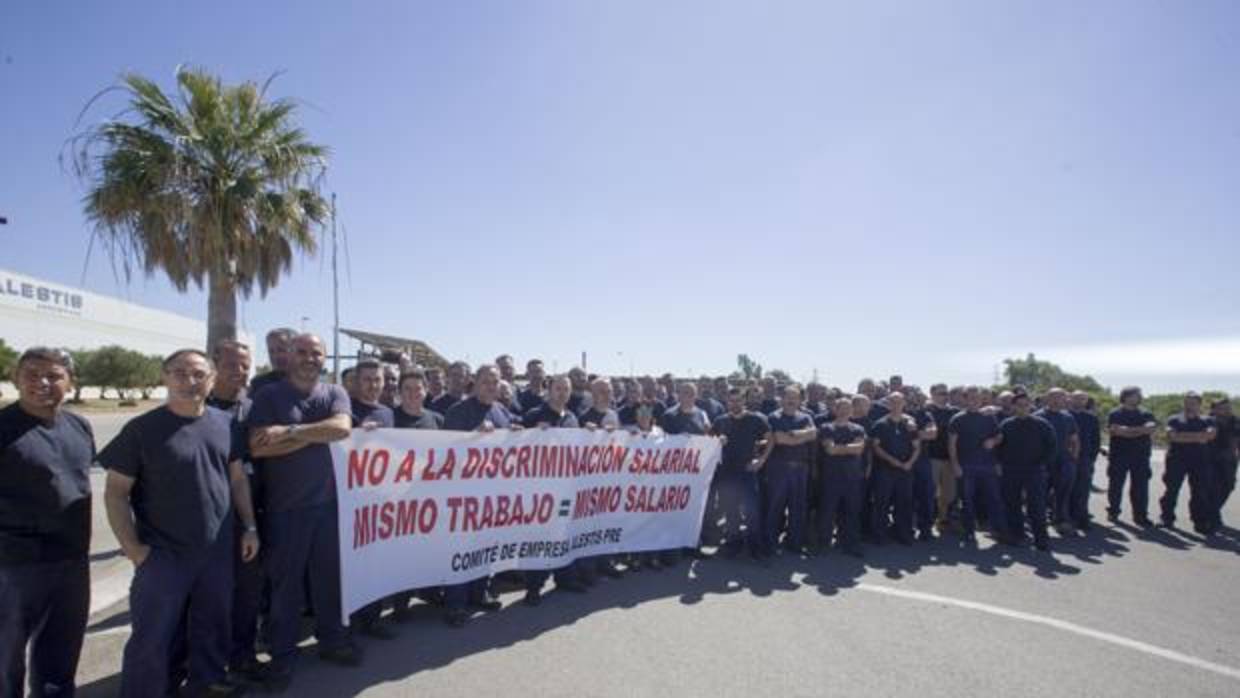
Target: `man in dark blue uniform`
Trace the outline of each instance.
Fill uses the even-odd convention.
[[[232,602],[231,648],[229,655],[230,680],[258,681],[262,679],[264,666],[256,657],[256,641],[265,580],[260,555],[245,560],[243,541],[246,531],[244,525],[234,522],[234,586]],[[214,384],[205,404],[230,414],[232,419],[233,445],[247,478],[257,522],[262,518],[256,503],[260,500],[255,472],[248,450],[248,418],[252,403],[245,389],[252,361],[250,350],[246,344],[233,340],[223,340],[211,351],[216,373]]]
[[[657,398],[657,385],[651,376],[643,376],[639,381],[639,390],[631,395],[626,394],[624,404],[618,412],[618,417],[623,427],[633,427],[637,425],[637,410],[644,406],[650,409],[655,424],[659,424],[666,409],[663,403]]]
[[[408,429],[437,430],[443,428],[443,416],[423,406],[426,395],[426,384],[424,372],[411,370],[401,374],[398,385],[400,399],[398,407],[393,410],[395,428]],[[432,604],[442,605],[442,593],[439,587],[400,592],[393,597],[393,619],[399,622],[411,620],[413,616],[409,606],[413,597],[417,596]]]
[[[928,449],[934,474],[936,493],[936,525],[941,532],[949,528],[956,497],[957,476],[951,463],[948,451],[948,427],[951,420],[960,410],[949,404],[949,391],[947,385],[939,383],[931,386],[930,391],[931,401],[928,409],[937,426],[937,435],[935,440],[929,444]]]
[[[727,413],[715,420],[712,426],[713,433],[724,439],[722,458],[716,478],[720,505],[726,524],[721,552],[725,557],[734,557],[746,547],[753,558],[760,558],[763,548],[759,481],[758,476],[774,444],[768,437],[771,428],[766,417],[745,408],[743,391],[739,388],[729,388],[727,395]]]
[[[566,407],[571,395],[571,382],[567,376],[558,375],[551,378],[548,388],[546,400],[543,404],[526,414],[524,418],[524,427],[529,428],[547,429],[552,428],[579,428],[577,417]],[[580,593],[588,590],[580,572],[580,565],[569,564],[554,570],[554,577],[557,589]],[[547,570],[531,570],[525,572],[525,585],[526,591],[523,603],[530,606],[538,606],[541,602],[541,589],[552,572]]]
[[[1231,402],[1224,398],[1214,400],[1212,407],[1212,415],[1217,433],[1215,439],[1210,442],[1211,458],[1214,468],[1214,483],[1215,489],[1214,502],[1216,513],[1214,525],[1219,529],[1223,525],[1222,512],[1228,499],[1236,487],[1237,462],[1240,455],[1240,421],[1233,413]]]
[[[913,537],[912,486],[913,482],[912,469],[920,452],[916,422],[904,413],[905,399],[902,393],[896,392],[887,396],[886,414],[877,420],[869,432],[874,451],[872,534],[879,544],[883,543],[888,532],[888,514],[893,513],[894,525],[891,531],[895,540],[904,545],[912,544]]]
[[[979,386],[970,386],[965,389],[964,398],[967,410],[955,415],[949,423],[949,457],[953,470],[961,475],[963,512],[961,521],[966,543],[976,545],[977,501],[983,500],[985,509],[989,513],[995,535],[1001,538],[1003,530],[1001,513],[1003,509],[999,477],[993,453],[999,441],[999,426],[994,417],[981,411],[981,396]]]
[[[919,443],[918,455],[913,467],[913,504],[918,540],[925,542],[933,540],[933,533],[935,517],[935,478],[929,450],[938,437],[938,427],[931,412],[925,406],[924,395],[913,386],[910,393],[908,415],[913,418],[917,427],[917,436]]]
[[[784,549],[796,553],[804,552],[804,531],[807,515],[809,470],[817,436],[817,430],[810,415],[801,409],[802,395],[801,387],[795,383],[784,386],[781,398],[781,409],[768,417],[773,445],[765,466],[768,490],[764,521],[766,554],[774,554],[779,544],[780,524],[787,509],[787,536],[784,542]]]
[[[1134,522],[1141,526],[1153,526],[1153,521],[1149,517],[1149,481],[1151,477],[1152,436],[1157,430],[1158,424],[1153,414],[1140,408],[1142,398],[1141,389],[1129,385],[1120,391],[1120,406],[1109,413],[1107,430],[1110,438],[1108,456],[1108,519],[1113,522],[1118,520],[1121,513],[1125,482],[1129,479],[1129,496]]]
[[[1175,512],[1179,492],[1186,476],[1189,482],[1190,492],[1189,509],[1195,532],[1211,536],[1216,530],[1213,478],[1213,465],[1210,459],[1210,444],[1218,434],[1211,418],[1201,414],[1202,399],[1199,394],[1191,392],[1185,395],[1182,412],[1169,418],[1167,424],[1168,449],[1164,474],[1165,491],[1160,501],[1162,523],[1169,528],[1174,527],[1176,517]]]
[[[832,421],[823,423],[818,430],[818,437],[825,452],[825,457],[822,462],[820,508],[818,521],[820,550],[824,551],[829,548],[837,520],[841,523],[836,538],[838,547],[851,556],[861,557],[860,536],[865,464],[862,459],[866,449],[867,435],[864,427],[852,421],[852,400],[848,397],[840,397],[831,407]]]
[[[4,696],[22,696],[29,656],[29,696],[69,696],[75,692],[75,675],[87,621],[90,591],[88,555],[91,532],[91,501],[89,469],[96,453],[92,431],[87,420],[60,408],[75,379],[73,361],[66,351],[39,347],[26,350],[18,359],[13,378],[19,401],[0,409],[0,590],[0,685]]]
[[[1088,531],[1092,528],[1091,517],[1089,513],[1089,501],[1092,488],[1095,464],[1101,448],[1101,428],[1099,419],[1094,413],[1093,398],[1083,391],[1075,391],[1072,395],[1072,406],[1071,413],[1077,424],[1080,447],[1077,466],[1077,474],[1069,513],[1072,522],[1079,530]]]
[[[1000,441],[996,454],[1002,469],[1000,485],[1007,515],[1006,542],[1016,547],[1026,544],[1028,540],[1024,533],[1026,520],[1032,533],[1037,550],[1050,551],[1047,530],[1047,508],[1046,504],[1048,467],[1056,462],[1059,452],[1055,430],[1046,420],[1031,414],[1031,397],[1022,389],[1013,391],[1013,416],[1006,419],[1000,424]]]
[[[452,406],[466,398],[470,373],[470,368],[468,364],[462,361],[457,361],[450,364],[445,374],[446,378],[445,392],[433,399],[429,405],[431,409],[446,416]]]
[[[1075,530],[1070,517],[1070,509],[1076,482],[1076,473],[1080,447],[1076,420],[1067,410],[1067,393],[1062,388],[1050,388],[1045,397],[1046,406],[1035,414],[1051,424],[1055,430],[1058,449],[1056,460],[1048,472],[1051,498],[1052,521],[1060,535],[1071,535]]]
[[[532,359],[527,362],[526,377],[527,381],[525,386],[516,393],[516,401],[519,405],[522,413],[532,410],[542,405],[545,400],[545,382],[546,376],[543,362],[539,359]]]
[[[474,375],[474,391],[472,395],[453,405],[445,416],[444,429],[460,431],[491,431],[495,429],[520,429],[521,426],[511,421],[510,413],[498,402],[499,380],[498,370],[494,366],[484,364],[478,368]],[[454,627],[462,627],[469,621],[469,607],[485,611],[499,610],[502,605],[489,591],[489,577],[484,576],[468,582],[449,586],[444,588],[445,622]]]
[[[188,653],[188,687],[191,695],[235,695],[241,689],[225,681],[232,639],[230,625],[233,587],[234,505],[245,531],[241,539],[242,559],[248,561],[257,554],[259,542],[247,478],[235,442],[231,415],[204,404],[214,381],[214,368],[204,353],[190,349],[174,352],[162,364],[168,396],[166,404],[131,420],[97,458],[108,471],[105,494],[108,521],[121,548],[136,567],[130,593],[132,632],[124,652],[120,693],[123,698],[146,696],[161,698],[179,687],[170,685],[181,648]]]
[[[325,349],[319,337],[308,334],[296,336],[287,378],[254,394],[249,424],[251,456],[261,460],[259,472],[263,498],[265,561],[272,592],[268,635],[272,660],[266,673],[269,690],[285,690],[290,682],[295,662],[307,579],[316,621],[316,634],[321,659],[346,666],[359,665],[362,656],[341,621],[340,567],[337,504],[333,462],[329,443],[349,437],[352,425],[350,401],[342,387],[323,383],[319,379],[325,359]]]

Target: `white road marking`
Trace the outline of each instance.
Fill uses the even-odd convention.
[[[1240,669],[1227,666],[1133,639],[1097,630],[1059,619],[982,603],[922,592],[900,589],[888,586],[860,583],[855,588],[865,591],[925,602],[944,604],[1054,628],[1116,645],[1219,674],[1240,681]]]

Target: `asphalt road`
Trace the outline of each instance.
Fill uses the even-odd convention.
[[[1093,495],[1093,512],[1103,523],[1087,536],[1053,541],[1053,554],[1006,548],[983,538],[979,551],[966,551],[952,537],[910,547],[868,547],[864,562],[836,555],[807,559],[785,556],[765,570],[747,562],[715,559],[604,581],[589,594],[550,593],[537,610],[519,605],[520,592],[504,594],[505,608],[457,630],[442,625],[435,610],[424,606],[393,641],[362,640],[367,659],[361,668],[343,669],[321,664],[308,649],[287,696],[472,696],[516,692],[544,696],[744,695],[1003,696],[1238,696],[1240,690],[1240,531],[1232,527],[1208,541],[1188,532],[1105,524],[1102,495]],[[115,696],[121,654],[129,626],[123,597],[93,614],[79,674],[81,697]],[[123,417],[111,424],[95,423],[101,446],[118,427]],[[1233,498],[1225,517],[1240,522],[1240,504]],[[1156,498],[1163,488],[1157,478],[1151,488]],[[1180,519],[1187,522],[1186,500],[1181,502]],[[114,570],[128,564],[113,557]]]

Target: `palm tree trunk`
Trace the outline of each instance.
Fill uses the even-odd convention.
[[[236,308],[236,289],[230,274],[226,271],[212,270],[209,275],[208,318],[208,332],[206,349],[209,354],[220,340],[235,339],[237,335]]]

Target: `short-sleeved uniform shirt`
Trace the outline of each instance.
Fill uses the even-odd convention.
[[[757,444],[770,433],[770,426],[766,417],[755,412],[746,410],[738,414],[727,413],[715,420],[712,425],[713,433],[726,439],[722,449],[722,468],[734,470],[744,470],[757,454]]]
[[[1240,432],[1240,420],[1234,414],[1224,417],[1213,417],[1214,425],[1217,431],[1215,439],[1209,443],[1212,456],[1216,461],[1233,462],[1237,459],[1236,440]]]
[[[864,465],[863,454],[851,455],[836,455],[824,454],[822,462],[822,475],[824,479],[835,480],[861,480],[864,476]],[[839,446],[865,442],[867,438],[866,430],[860,425],[851,421],[845,424],[827,423],[819,427],[818,435],[819,441],[828,440]]]
[[[815,448],[813,440],[795,446],[775,444],[767,461],[771,463],[789,463],[801,465],[810,463],[813,457]],[[799,410],[791,415],[781,409],[767,417],[772,432],[792,432],[814,427],[812,417],[806,412]]]
[[[1064,410],[1059,411],[1044,408],[1037,411],[1034,415],[1043,419],[1050,424],[1055,431],[1057,446],[1057,457],[1061,463],[1071,458],[1068,446],[1070,437],[1078,433],[1078,427],[1076,421],[1068,411]]]
[[[712,422],[717,418],[725,413],[726,409],[723,404],[713,398],[708,397],[696,399],[696,406],[704,411]]]
[[[1070,412],[1077,424],[1080,443],[1081,460],[1092,462],[1097,456],[1100,450],[1101,444],[1100,422],[1097,416],[1086,410],[1074,410]]]
[[[684,434],[697,435],[706,435],[710,428],[710,422],[704,411],[695,407],[689,412],[683,412],[678,405],[665,411],[660,420],[660,424],[665,432],[670,435]]]
[[[41,562],[53,562],[84,557],[88,554],[91,531],[91,500],[89,470],[95,456],[93,433],[88,421],[75,414],[59,410],[49,423],[22,410],[17,402],[0,409],[0,565]]]
[[[962,469],[977,471],[993,470],[994,462],[993,450],[985,448],[984,441],[999,435],[999,424],[993,416],[979,411],[965,411],[954,416],[949,423],[949,432],[956,436],[957,457]]]
[[[614,428],[620,426],[618,415],[615,410],[608,408],[601,410],[595,405],[578,415],[578,422],[582,425],[591,423],[600,427],[610,427]]]
[[[1029,471],[1048,467],[1056,460],[1059,448],[1054,427],[1044,419],[1034,415],[1024,417],[1012,416],[1000,422],[1000,432],[1002,439],[996,455],[1005,469]]]
[[[1210,444],[1184,443],[1170,443],[1167,457],[1168,462],[1187,467],[1194,467],[1203,465],[1209,462]],[[1214,427],[1213,418],[1202,416],[1187,417],[1183,412],[1169,418],[1167,422],[1167,428],[1169,432],[1182,433],[1200,433]]]
[[[239,457],[232,448],[232,416],[210,406],[198,417],[182,417],[163,406],[131,419],[112,442],[99,453],[98,460],[103,467],[136,480],[130,498],[139,539],[146,545],[180,554],[199,553],[216,541],[218,536],[230,530],[231,495],[228,465],[232,457]]]
[[[283,512],[333,502],[336,497],[332,455],[328,444],[311,444],[289,454],[262,458],[257,468],[263,491],[264,507],[268,512]],[[341,386],[318,382],[308,393],[303,393],[290,381],[285,380],[262,389],[254,396],[250,416],[251,430],[270,426],[318,423],[339,414],[352,416],[350,399]]]
[[[879,401],[872,402],[867,416],[875,424],[889,413],[889,409],[886,405]]]
[[[519,390],[516,396],[516,402],[518,403],[520,412],[527,412],[545,404],[545,399],[540,393],[528,388]]]
[[[257,394],[264,387],[282,382],[285,378],[286,374],[282,371],[268,371],[270,372],[258,375],[251,379],[248,392],[252,396]]]
[[[511,415],[504,407],[497,402],[486,404],[472,396],[454,405],[444,416],[444,429],[459,431],[473,431],[481,427],[485,421],[489,421],[495,429],[502,429],[509,428],[513,423]]]
[[[1109,444],[1109,461],[1117,463],[1149,463],[1152,453],[1152,437],[1148,435],[1136,437],[1119,437],[1112,435]],[[1111,411],[1108,417],[1108,425],[1114,425],[1130,427],[1143,427],[1150,424],[1157,424],[1155,417],[1150,411],[1120,407]]]
[[[652,401],[648,403],[627,403],[619,410],[618,415],[621,425],[626,427],[637,425],[637,410],[644,405],[649,407],[655,424],[659,424],[666,409],[662,403],[658,401]]]
[[[949,458],[948,448],[949,426],[951,419],[961,411],[946,405],[941,407],[932,403],[927,409],[934,420],[938,430],[937,438],[929,444],[928,450],[930,458],[937,460],[945,460]]]
[[[910,412],[906,412],[907,415],[913,418],[919,433],[924,430],[935,424],[933,417],[927,409],[917,409]],[[929,448],[933,441],[923,441],[918,454],[918,463],[930,460]]]
[[[559,413],[548,404],[544,405],[529,412],[524,417],[524,426],[528,428],[535,428],[545,424],[550,427],[557,428],[576,428],[580,426],[576,416],[570,411],[566,409]]]
[[[381,428],[391,428],[395,426],[393,410],[386,406],[379,404],[372,405],[364,403],[359,400],[351,401],[353,427],[360,427],[367,422],[373,422]]]
[[[446,415],[449,410],[458,403],[463,401],[463,398],[458,397],[446,392],[445,393],[431,400],[427,405],[433,411]]]
[[[875,442],[890,456],[902,462],[907,460],[912,456],[915,447],[917,434],[915,421],[907,415],[902,415],[897,420],[890,413],[875,422],[869,432],[871,440]],[[881,464],[894,467],[884,459]]]
[[[419,415],[412,415],[399,407],[393,410],[394,420],[393,426],[397,428],[428,429],[434,430],[443,428],[444,419],[439,413],[424,408]]]

